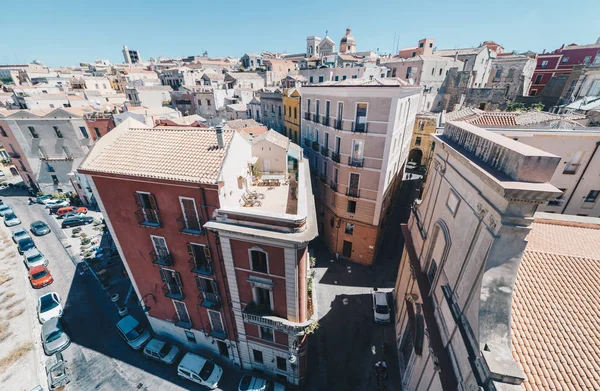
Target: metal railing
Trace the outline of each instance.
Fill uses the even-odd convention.
[[[158,210],[153,209],[149,208],[140,208],[135,213],[139,225],[151,227],[160,227],[161,225],[160,219],[159,217]]]
[[[317,114],[313,114],[312,117],[312,121],[316,123],[320,123],[320,116]]]
[[[337,184],[338,186],[337,182],[336,182],[332,180],[330,183],[330,187],[333,191],[337,192]]]
[[[217,294],[206,292],[200,292],[199,296],[198,294],[199,305],[212,309],[216,309],[220,307],[221,303],[219,295]]]
[[[19,158],[21,157],[20,153],[16,152],[8,152],[8,155],[12,158]]]
[[[211,329],[209,333],[209,335],[215,338],[220,339],[226,339],[227,337],[225,330],[217,330]]]
[[[315,151],[319,151],[319,146],[320,146],[318,141],[313,141],[312,144],[312,149]]]
[[[329,155],[329,149],[327,147],[323,146],[320,148],[320,152],[323,156],[328,157]]]
[[[178,314],[175,314],[171,319],[172,321],[176,326],[181,327],[185,329],[191,329],[192,327],[192,323],[190,318],[181,320]]]
[[[349,156],[348,160],[348,164],[349,166],[358,167],[363,167],[364,165],[364,158],[354,158],[351,156]]]
[[[312,141],[308,138],[304,138],[304,143],[305,147],[310,148],[312,144]]]
[[[188,261],[189,266],[190,264],[190,271],[197,274],[206,275],[212,275],[213,271],[212,265],[210,261],[205,261],[205,263],[199,262],[193,257],[191,257]]]
[[[332,152],[331,157],[332,160],[337,163],[340,163],[340,154],[335,152]]]
[[[181,215],[177,220],[177,222],[179,227],[179,231],[182,233],[194,235],[202,235],[203,233],[202,225],[199,219],[195,216],[187,216]]]
[[[177,289],[171,290],[171,286],[167,283],[163,285],[162,290],[164,295],[169,298],[177,300],[181,300],[185,297],[182,290],[182,286],[178,285],[173,285],[177,287]]]
[[[338,130],[343,130],[343,120],[337,119],[336,118],[333,122],[333,127]]]
[[[304,118],[306,120],[311,120],[311,114],[308,112],[306,112]]]
[[[360,198],[360,189],[352,188],[348,188],[346,194],[348,196],[356,198]]]
[[[160,254],[155,251],[157,250],[153,250],[149,252],[153,264],[161,266],[172,266],[174,263],[172,256],[168,253],[166,254]]]
[[[352,125],[352,131],[355,132],[366,133],[368,130],[368,122],[361,123],[354,121]]]
[[[322,124],[326,126],[329,126],[330,124],[330,117],[328,116],[323,116],[322,120]]]

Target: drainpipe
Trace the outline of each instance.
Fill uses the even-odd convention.
[[[600,141],[597,141],[594,150],[583,171],[581,175],[578,179],[575,186],[566,203],[565,202],[565,207],[562,209],[561,214],[564,214],[572,198],[588,168],[596,153],[600,145]]]

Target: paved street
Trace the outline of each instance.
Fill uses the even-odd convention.
[[[76,266],[63,247],[57,235],[66,238],[55,218],[49,215],[42,205],[27,205],[27,196],[7,196],[6,191],[0,192],[1,199],[11,207],[22,221],[21,227],[28,228],[33,221],[40,220],[46,221],[52,229],[52,233],[34,240],[39,249],[49,260],[49,268],[55,280],[52,285],[36,291],[29,287],[34,292],[27,309],[35,314],[35,299],[45,293],[55,291],[59,293],[65,307],[64,317],[70,326],[72,343],[63,353],[72,375],[72,381],[67,390],[201,390],[205,388],[177,377],[175,366],[167,366],[144,358],[141,352],[132,351],[117,334],[114,326],[120,318],[113,303],[112,304],[92,274],[82,272],[81,265]],[[228,391],[236,389],[242,373],[232,368],[224,367],[225,372],[220,389]],[[128,303],[131,313],[139,319],[143,319],[138,306],[133,300]],[[42,351],[38,349],[42,362],[46,359]],[[23,276],[27,275],[25,267],[19,264],[23,269]],[[33,334],[39,336],[39,324],[37,329]],[[29,284],[25,276],[21,282]]]

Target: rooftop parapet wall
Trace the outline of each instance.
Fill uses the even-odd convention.
[[[550,181],[560,160],[560,157],[526,145],[464,122],[448,122],[445,127],[442,138],[457,148],[463,150],[472,155],[486,165],[498,171],[514,181],[537,183],[545,183]]]

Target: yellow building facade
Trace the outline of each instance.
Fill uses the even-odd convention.
[[[416,115],[410,148],[410,152],[408,158],[408,162],[413,162],[417,164],[417,167],[423,166],[426,171],[432,158],[432,157],[435,144],[431,136],[431,135],[436,133],[439,118],[439,114],[429,113],[420,113]]]
[[[284,117],[284,134],[293,142],[299,145],[301,144],[300,135],[300,124],[301,126],[300,112],[301,96],[299,90],[295,88],[290,88],[288,89],[284,89],[283,95]]]

